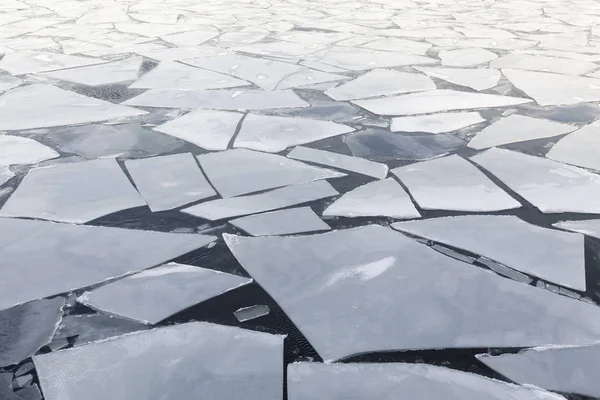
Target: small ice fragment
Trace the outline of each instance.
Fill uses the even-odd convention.
[[[562,287],[559,287],[559,294],[563,295],[576,299],[580,299],[581,297],[581,295],[573,291],[566,289]]]
[[[476,258],[460,253],[447,247],[436,244],[432,244],[431,248],[445,255],[464,262],[471,264],[473,264],[476,259]]]
[[[18,377],[24,375],[28,373],[34,369],[34,365],[31,361],[27,361],[21,365],[14,373],[15,377]]]
[[[330,230],[330,227],[315,214],[310,207],[295,208],[248,216],[236,219],[230,221],[231,224],[253,236],[278,235],[283,235]]]
[[[69,341],[65,338],[60,338],[62,339],[53,340],[53,341],[44,347],[48,348],[51,351],[56,351],[65,348],[69,346]]]
[[[75,339],[74,347],[80,346],[90,342],[97,341],[119,336],[133,332],[141,331],[149,329],[148,325],[140,323],[136,321],[100,314],[85,314],[81,315],[73,315],[65,316],[58,327],[54,340]]]
[[[15,378],[13,381],[13,385],[18,389],[18,388],[22,388],[26,386],[30,386],[33,381],[33,375],[29,374],[25,375],[23,375]]]
[[[513,269],[507,267],[501,264],[488,259],[484,257],[477,258],[477,262],[481,263],[500,275],[504,276],[517,281],[527,283],[525,284],[530,284],[533,280],[532,278]]]
[[[0,135],[0,167],[16,164],[35,164],[47,160],[56,158],[60,156],[56,151],[32,139],[28,138],[10,135]],[[2,180],[2,175],[0,175],[0,184],[4,183]]]
[[[249,307],[241,308],[235,311],[234,314],[236,318],[239,322],[244,322],[258,318],[270,314],[270,308],[266,305],[255,305]]]

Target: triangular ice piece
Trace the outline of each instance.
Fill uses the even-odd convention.
[[[491,62],[490,66],[493,68],[503,68],[534,71],[555,73],[559,74],[576,75],[582,75],[598,68],[598,65],[592,62],[556,57],[550,57],[538,55],[520,54],[508,54]]]
[[[6,166],[16,164],[33,164],[50,159],[56,158],[60,156],[56,151],[32,139],[28,138],[10,135],[0,135],[0,166]]]
[[[580,129],[564,137],[558,141],[546,155],[548,158],[566,163],[600,171],[600,156],[599,152],[600,146],[600,122],[595,122]]]
[[[91,65],[105,63],[106,61],[101,59],[68,55],[57,53],[35,52],[21,52],[17,53],[11,53],[4,56],[0,61],[0,70],[4,70],[13,75],[17,75],[30,74]]]
[[[283,235],[330,230],[330,227],[315,214],[310,207],[299,207],[243,217],[230,221],[231,224],[253,236]]]
[[[571,231],[580,233],[600,239],[600,219],[591,219],[593,220],[569,221],[563,221],[553,224],[555,227]]]
[[[434,59],[422,56],[400,52],[381,51],[363,48],[337,46],[333,46],[324,56],[318,60],[319,62],[354,71],[359,71],[377,68],[385,68],[409,65],[428,64],[432,64],[436,62]]]
[[[285,78],[278,84],[277,89],[281,90],[285,89],[298,88],[315,85],[321,83],[336,82],[349,79],[349,77],[347,76],[324,72],[309,68],[305,68]]]
[[[439,56],[442,61],[442,65],[447,66],[471,66],[483,64],[493,60],[498,57],[496,54],[488,50],[477,48],[463,48],[465,49],[449,50],[440,51]],[[453,39],[445,39],[449,41]]]
[[[128,81],[132,81],[138,78],[140,69],[143,61],[142,57],[134,57],[109,63],[98,65],[76,68],[45,73],[44,75],[61,80],[77,83],[90,86],[94,86],[120,83]]]
[[[432,77],[438,78],[457,85],[468,87],[479,91],[491,88],[497,85],[501,77],[500,71],[496,69],[484,68],[475,69],[455,68],[423,67],[416,67],[414,68]]]
[[[397,117],[392,119],[390,129],[393,132],[423,132],[437,134],[442,133],[446,133],[461,129],[466,127],[486,121],[478,112],[459,112],[457,113],[446,113],[418,116]]]

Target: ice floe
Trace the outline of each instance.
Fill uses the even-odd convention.
[[[391,120],[390,128],[392,132],[423,132],[435,134],[452,132],[461,129],[487,121],[477,112],[458,112],[456,113],[442,113],[429,115],[417,116],[398,117]]]
[[[480,65],[489,62],[499,57],[494,53],[488,50],[476,48],[471,49],[445,50],[440,52],[439,56],[442,61],[442,65],[449,66],[459,67]]]
[[[13,75],[20,75],[37,73],[98,64],[106,62],[105,60],[95,58],[67,55],[58,53],[40,52],[19,52],[5,55],[0,61],[0,70],[4,70]]]
[[[4,166],[0,167],[0,186],[1,186],[9,180],[13,178],[15,175],[7,166]]]
[[[299,207],[266,213],[248,216],[236,219],[230,221],[231,224],[253,236],[283,235],[322,231],[330,230],[330,227],[315,214],[310,207]]]
[[[19,86],[24,82],[20,79],[16,78],[9,75],[0,75],[0,93],[14,88]]]
[[[239,322],[244,322],[262,317],[268,315],[270,312],[270,308],[266,305],[255,305],[253,306],[241,308],[235,311],[234,315]]]
[[[592,62],[577,60],[555,57],[551,57],[539,55],[519,54],[509,54],[492,61],[489,65],[493,68],[500,68],[546,72],[561,74],[576,75],[582,75],[598,68],[598,64]]]
[[[600,121],[586,126],[564,137],[558,141],[546,155],[548,158],[559,161],[578,166],[592,169],[600,171],[600,156],[598,152],[600,148]]]
[[[7,166],[15,164],[34,164],[43,161],[59,157],[59,154],[51,148],[44,145],[32,139],[10,135],[0,135],[0,166]]]
[[[104,314],[76,314],[64,316],[56,332],[53,341],[63,341],[68,339],[72,342],[74,347],[77,347],[95,341],[103,340],[130,333],[139,331],[148,330],[151,326],[136,321]]]
[[[133,57],[126,59],[103,64],[56,71],[43,74],[43,75],[57,79],[90,86],[94,86],[119,83],[136,80],[138,78],[140,69],[143,61],[142,57]]]
[[[555,227],[571,231],[580,233],[600,239],[600,219],[594,219],[592,220],[570,221],[563,221],[553,224]]]
[[[489,68],[475,68],[471,69],[463,68],[451,68],[429,67],[415,67],[415,69],[435,78],[441,79],[454,84],[471,88],[479,91],[491,88],[497,85],[501,77],[500,71]]]
[[[333,46],[323,57],[316,61],[348,70],[355,71],[361,71],[376,68],[385,68],[410,65],[417,65],[434,64],[436,60],[428,57],[400,52],[393,52],[361,48],[357,48],[337,46]]]

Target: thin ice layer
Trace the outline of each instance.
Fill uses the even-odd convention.
[[[598,65],[592,62],[556,57],[549,57],[540,55],[520,54],[508,54],[491,62],[490,66],[494,68],[504,68],[545,72],[573,75],[582,75],[598,68]]]
[[[2,166],[4,167],[0,167],[0,186],[1,186],[9,180],[15,176],[15,174],[6,166]]]
[[[315,214],[310,207],[299,207],[266,213],[248,216],[229,221],[231,224],[253,236],[282,235],[331,230],[330,227]]]
[[[318,180],[345,176],[345,174],[308,165],[282,156],[264,153],[243,149],[236,149],[223,152],[203,154],[197,157],[203,170],[212,184],[222,197],[227,198],[288,185],[305,183]]]
[[[462,49],[440,51],[439,56],[442,61],[442,65],[447,66],[461,67],[478,65],[490,62],[499,57],[494,53],[486,49],[474,48],[464,48]]]
[[[392,228],[472,252],[483,256],[517,270],[563,286],[582,291],[586,290],[585,275],[584,240],[583,235],[538,227],[513,216],[474,216],[465,216],[438,218],[394,224]]]
[[[401,185],[392,178],[382,180],[369,183],[359,187],[344,194],[324,210],[323,215],[328,216],[361,217],[371,217],[376,216],[403,219],[418,218],[422,217],[413,204],[409,196]]]
[[[493,148],[470,158],[476,163],[486,169],[523,198],[545,213],[577,212],[584,213],[600,213],[600,203],[594,200],[600,197],[600,176],[583,169],[566,165],[562,163],[513,151]]]
[[[106,61],[101,59],[68,55],[58,53],[40,52],[19,52],[7,54],[0,60],[0,70],[4,70],[13,75],[31,74],[77,67],[105,63]]]
[[[518,208],[522,205],[495,184],[473,165],[458,155],[450,156],[412,164],[406,166],[393,169],[392,173],[397,176],[406,187],[421,209],[429,210],[476,211],[476,212],[497,211]]]
[[[393,400],[407,396],[413,400],[425,400],[440,399],[453,400],[478,399],[501,400],[565,400],[562,396],[549,393],[537,388],[523,387],[488,378],[478,375],[438,366],[423,364],[390,363],[380,364],[327,364],[302,362],[288,365],[287,383],[289,400],[343,400],[350,399],[365,400],[370,399]]]
[[[590,344],[600,339],[600,309],[596,306],[503,278],[493,273],[450,258],[386,227],[370,225],[316,235],[296,237],[266,237],[252,238],[223,234],[227,245],[242,266],[281,307],[324,360],[337,360],[351,355],[370,352],[412,349],[522,347],[549,344]]]
[[[133,332],[141,331],[149,329],[149,325],[135,321],[110,315],[100,314],[76,314],[63,317],[53,341],[63,341],[67,339],[73,342],[73,347],[81,346],[90,342],[111,338]]]
[[[316,181],[308,183],[297,185],[288,186],[259,194],[239,197],[215,200],[203,203],[181,210],[182,212],[212,221],[268,211],[288,207],[319,200],[330,197],[340,195],[327,181]]]
[[[150,400],[206,398],[249,398],[269,400],[280,400],[283,392],[283,336],[279,336],[201,322],[192,322],[126,335],[110,340],[93,343],[72,349],[35,356],[34,361],[45,400],[75,399],[84,397],[89,400],[128,400],[132,398]]]
[[[409,54],[402,52],[392,52],[353,47],[332,46],[330,50],[321,58],[317,60],[322,63],[331,65],[348,70],[357,71],[367,70],[375,68],[384,68],[410,65],[429,64],[436,63],[435,59],[417,55]]]
[[[251,279],[203,268],[173,263],[169,263],[163,266],[146,270],[84,293],[78,298],[79,302],[94,309],[146,323],[155,324],[185,309],[243,285],[250,283]]]
[[[270,308],[266,305],[255,305],[253,306],[241,308],[235,311],[234,315],[239,322],[244,322],[265,316],[270,313]]]
[[[137,189],[153,212],[168,210],[216,195],[215,191],[203,175],[192,154],[188,153],[181,153],[172,155],[125,161],[125,165]]]
[[[456,113],[446,113],[418,116],[411,116],[392,118],[390,126],[391,132],[423,132],[436,134],[451,132],[487,121],[477,112],[458,112]]]
[[[114,158],[109,158],[68,164],[61,164],[49,167],[36,168],[29,171],[17,189],[0,210],[0,216],[7,217],[28,217],[75,223],[85,223],[102,216],[122,210],[147,205],[144,200],[130,183],[123,171]]]
[[[174,258],[204,246],[214,240],[212,236],[166,233],[115,228],[64,224],[33,220],[0,218],[0,306],[0,310],[33,300],[66,292],[98,283],[108,279],[161,264]]]
[[[597,238],[600,238],[600,219],[591,219],[593,220],[570,221],[563,221],[553,224],[555,227],[571,231],[580,233]]]
[[[4,367],[19,363],[34,354],[43,346],[51,341],[62,317],[64,303],[64,299],[59,297],[50,300],[44,299],[16,306],[6,310],[0,311],[0,366]]]
[[[44,145],[32,139],[10,135],[0,135],[0,166],[6,166],[16,164],[33,164],[50,159],[59,157],[59,154],[51,148]]]
[[[470,69],[462,68],[419,67],[415,67],[415,69],[435,78],[441,79],[454,84],[469,87],[479,91],[491,88],[497,85],[501,77],[500,71],[495,69],[485,68]]]
[[[90,86],[94,86],[119,83],[136,80],[138,78],[140,69],[143,61],[142,57],[133,57],[125,59],[103,64],[50,72],[43,74],[46,76],[61,80]]]
[[[600,365],[600,345],[593,345],[589,346],[555,346],[527,349],[515,354],[504,354],[497,356],[492,356],[485,354],[478,355],[477,359],[492,369],[516,383],[532,385],[549,390],[565,393],[571,393],[594,398],[600,397],[600,384],[596,373]]]
[[[600,146],[600,122],[595,122],[580,129],[564,137],[558,141],[546,155],[548,158],[559,161],[578,166],[592,169],[600,171],[600,157],[598,153]]]

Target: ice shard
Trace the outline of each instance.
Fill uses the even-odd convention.
[[[128,319],[102,314],[76,314],[63,317],[53,340],[58,341],[62,341],[68,339],[74,342],[73,347],[81,346],[90,342],[108,339],[130,333],[150,329],[149,325]]]
[[[231,224],[253,236],[283,235],[330,230],[330,227],[315,214],[310,207],[301,207],[243,217],[230,221]]]
[[[598,65],[592,62],[556,57],[550,57],[538,55],[522,54],[508,54],[491,62],[490,66],[494,68],[503,68],[544,72],[572,75],[582,75],[598,68]]]
[[[553,224],[555,227],[571,231],[580,233],[600,239],[600,219],[591,219],[593,220],[569,221],[563,221]]]
[[[43,74],[46,76],[65,81],[91,86],[114,84],[137,80],[143,60],[141,57],[132,57],[125,59],[103,64],[69,69],[50,72]]]
[[[555,160],[582,167],[600,171],[600,158],[597,151],[600,147],[600,122],[595,122],[580,129],[564,137],[558,141],[546,155],[546,157]]]
[[[461,67],[478,65],[490,62],[499,57],[494,53],[486,49],[474,48],[464,48],[462,49],[440,51],[439,56],[442,61],[442,65],[447,66]]]
[[[267,315],[271,312],[267,305],[255,305],[253,306],[241,308],[235,311],[234,315],[239,322],[244,322],[262,317]]]
[[[487,121],[477,112],[458,112],[456,113],[443,113],[428,115],[399,117],[391,119],[390,130],[393,132],[423,132],[435,134],[452,132],[461,129]]]
[[[60,156],[55,150],[36,141],[29,138],[10,135],[0,135],[0,166],[7,166],[15,164],[33,164],[47,160],[56,158]]]
[[[423,72],[429,76],[444,80],[454,84],[471,88],[479,91],[491,88],[497,85],[501,77],[500,71],[495,69],[485,68],[470,69],[462,68],[420,67],[414,67],[419,71]]]
[[[98,58],[82,57],[62,54],[58,53],[42,52],[18,52],[5,55],[0,61],[0,70],[4,70],[13,75],[18,75],[31,74],[43,72],[105,63],[106,61]]]

